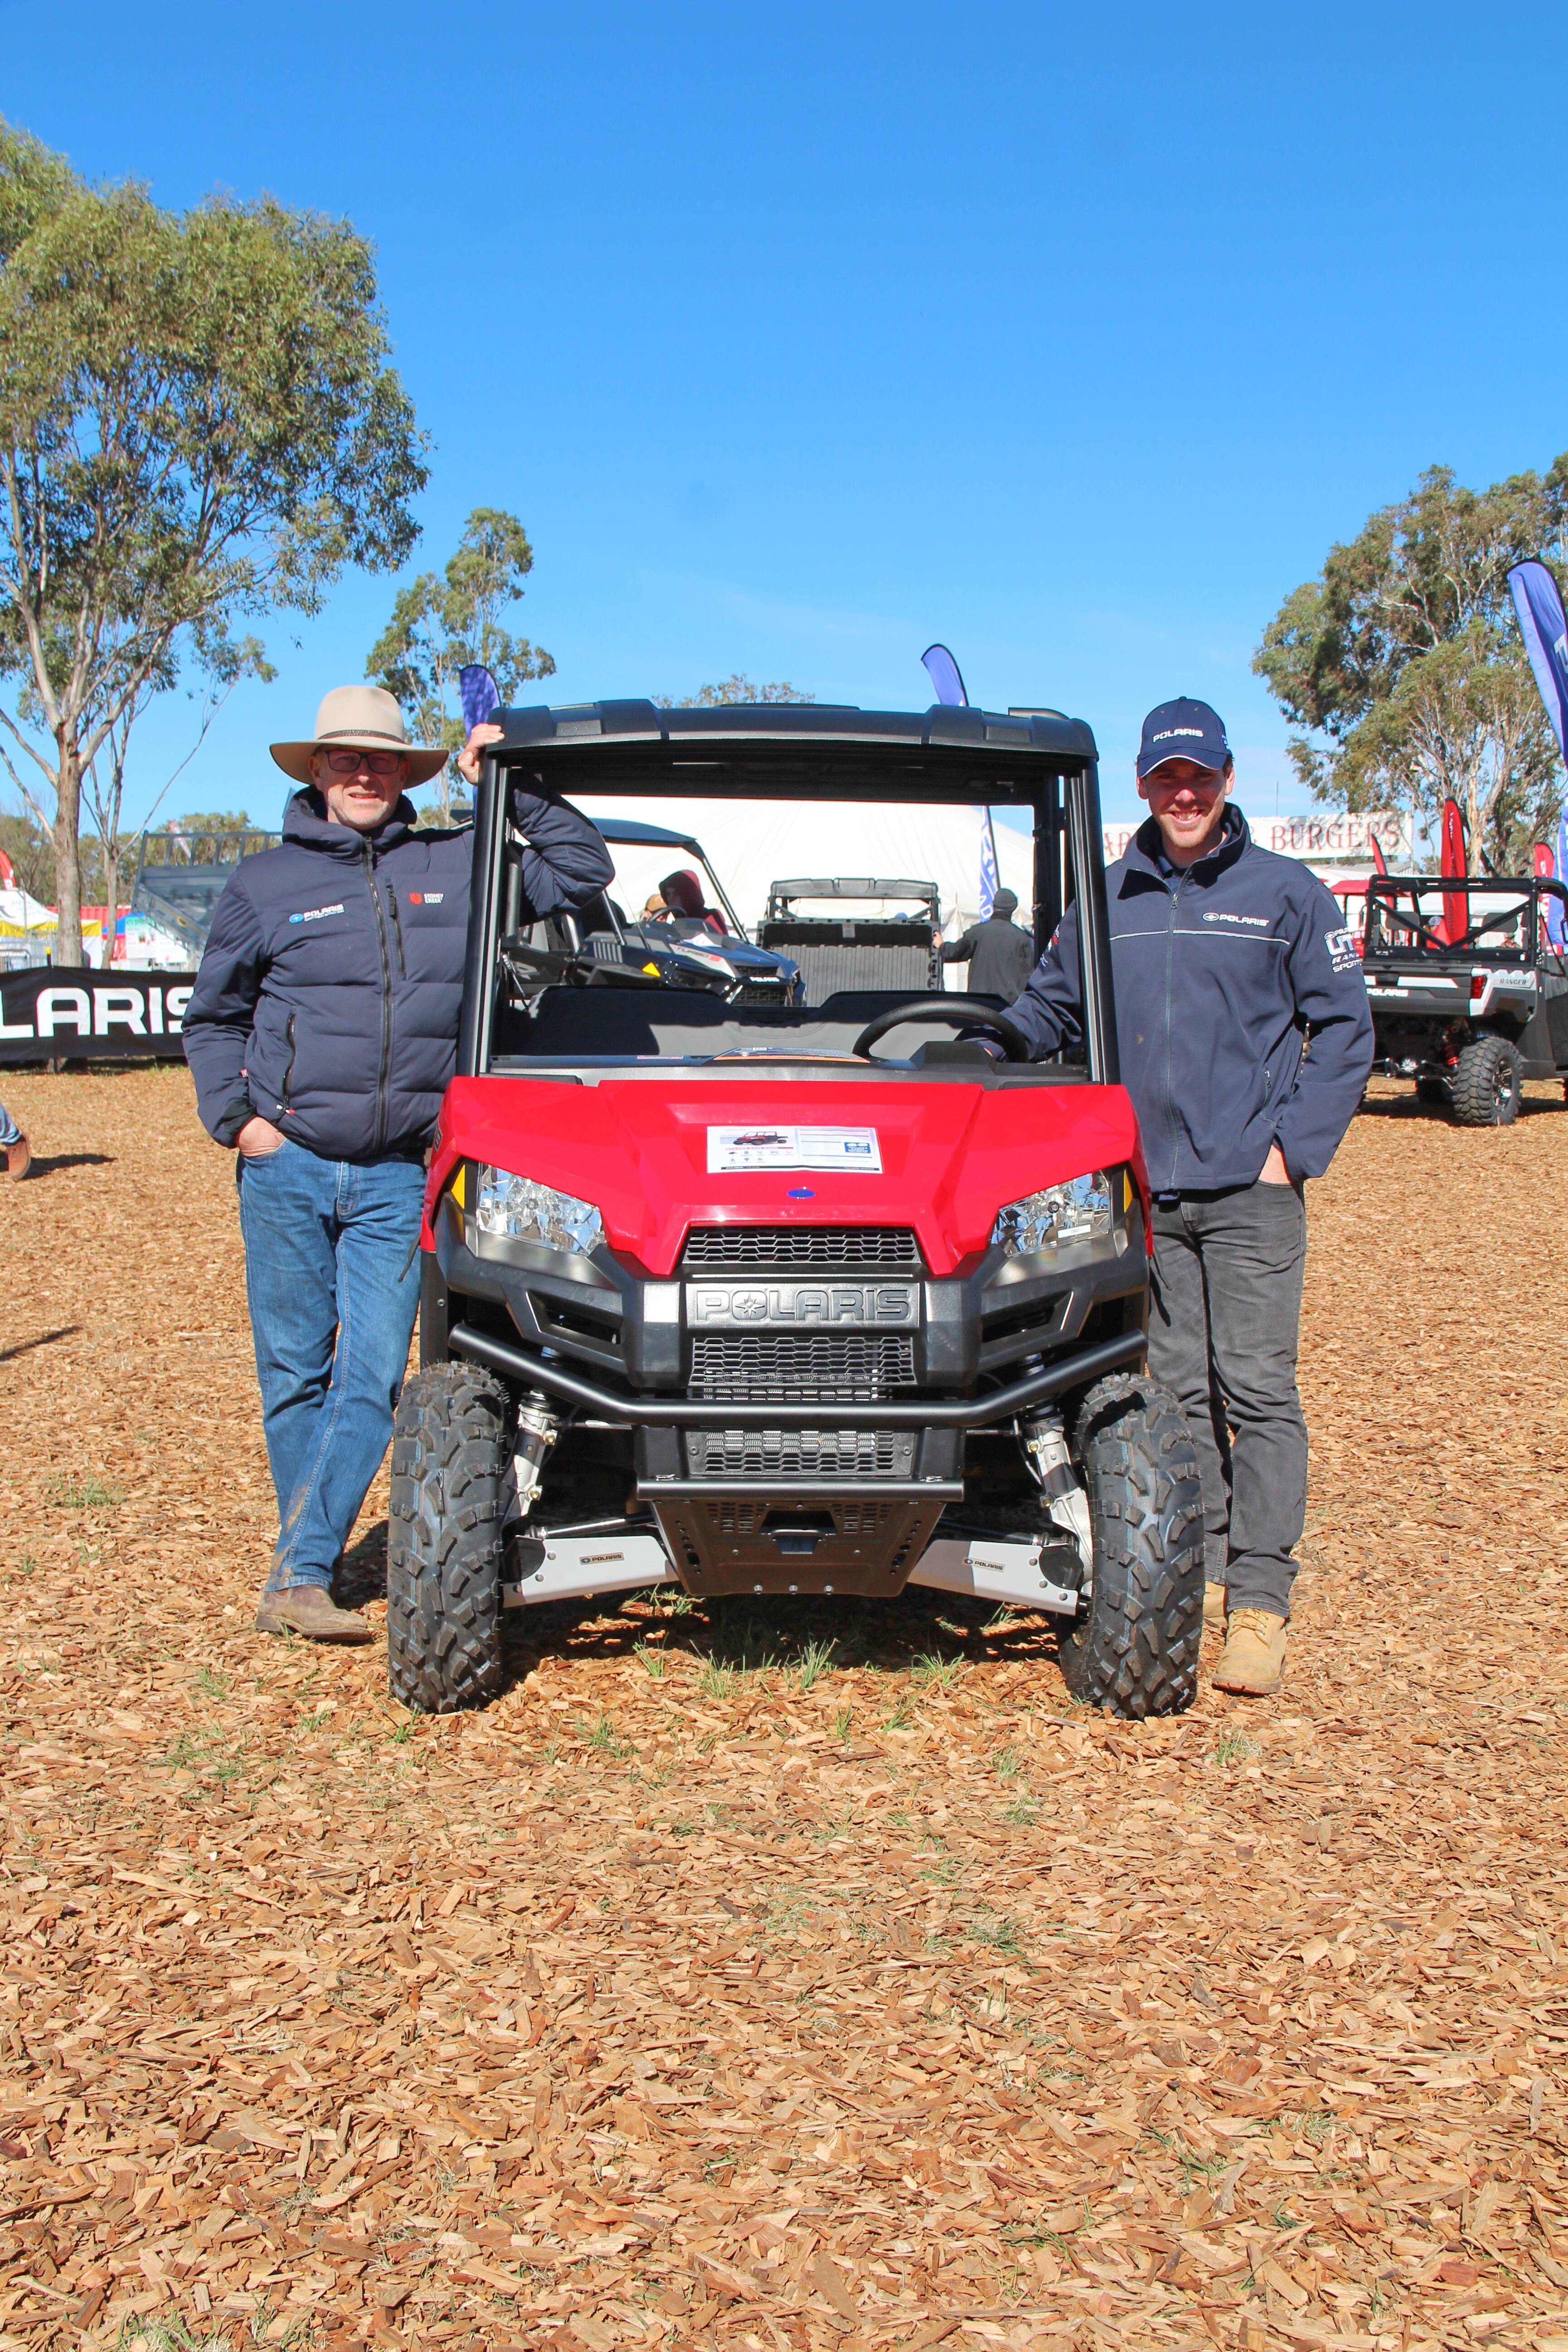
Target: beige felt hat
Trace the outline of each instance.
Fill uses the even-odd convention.
[[[401,751],[409,763],[408,785],[417,785],[431,780],[447,762],[447,751],[409,744],[402,711],[395,698],[383,688],[368,685],[348,685],[329,690],[319,707],[315,736],[309,740],[275,743],[269,747],[275,762],[290,777],[301,784],[311,784],[310,758],[315,750],[346,749]]]

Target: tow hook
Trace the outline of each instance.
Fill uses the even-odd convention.
[[[1088,1498],[1072,1466],[1062,1413],[1047,1409],[1027,1418],[1021,1424],[1022,1445],[1031,1472],[1047,1500],[1050,1519],[1074,1539],[1082,1563],[1084,1591],[1091,1587],[1093,1568],[1093,1538]]]

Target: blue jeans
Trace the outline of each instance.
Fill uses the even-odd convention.
[[[418,1302],[417,1243],[425,1178],[419,1162],[399,1158],[367,1163],[331,1162],[289,1140],[268,1157],[239,1160],[237,1173],[249,1305],[268,1460],[279,1505],[280,1533],[267,1591],[312,1584],[330,1590],[335,1568],[389,1443]]]

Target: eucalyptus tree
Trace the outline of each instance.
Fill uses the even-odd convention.
[[[1460,486],[1448,467],[1431,467],[1407,497],[1376,511],[1351,541],[1331,547],[1320,573],[1293,592],[1269,624],[1253,661],[1289,717],[1310,730],[1289,745],[1298,773],[1317,797],[1358,810],[1395,805],[1428,821],[1449,795],[1467,812],[1474,866],[1485,849],[1500,867],[1515,864],[1530,842],[1555,824],[1563,796],[1562,765],[1515,627],[1506,576],[1511,564],[1538,555],[1568,582],[1568,452],[1543,475],[1528,471],[1476,492]]]
[[[217,195],[183,215],[161,209],[135,182],[93,187],[28,135],[0,123],[0,749],[14,780],[52,828],[60,961],[80,961],[80,807],[84,777],[102,753],[123,771],[127,726],[188,667],[219,682],[260,657],[241,625],[275,611],[313,614],[344,566],[397,567],[417,536],[409,504],[427,478],[413,409],[393,367],[370,246],[346,223],[289,210],[267,196],[249,204]]]
[[[425,572],[397,593],[389,622],[368,656],[367,673],[398,699],[413,740],[452,754],[437,781],[432,812],[442,824],[448,821],[457,777],[455,757],[466,739],[460,707],[459,672],[476,663],[490,670],[505,704],[524,682],[554,674],[553,656],[503,625],[512,607],[521,601],[534,558],[522,523],[507,510],[479,507],[469,514],[456,549],[441,573]]]

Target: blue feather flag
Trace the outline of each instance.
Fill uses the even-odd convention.
[[[999,885],[999,878],[994,835],[991,810],[984,810],[980,865],[980,918],[983,921],[990,919]]]
[[[1524,646],[1562,756],[1568,761],[1568,625],[1556,583],[1545,565],[1534,560],[1516,565],[1509,572],[1509,583]]]
[[[459,688],[465,730],[470,734],[475,727],[490,719],[500,706],[500,697],[495,679],[488,667],[482,665],[468,665],[459,670]]]
[[[1513,566],[1508,576],[1515,611],[1529,660],[1561,753],[1568,763],[1568,622],[1555,581],[1544,564],[1533,560]],[[1551,943],[1561,950],[1568,938],[1568,918],[1561,902],[1552,896],[1546,902],[1546,929]],[[1560,820],[1555,859],[1558,879],[1568,879],[1568,815]]]
[[[928,671],[940,705],[968,708],[968,698],[963,679],[954,657],[944,645],[932,644],[921,656],[921,662]]]

